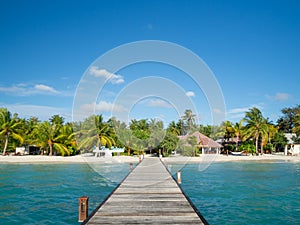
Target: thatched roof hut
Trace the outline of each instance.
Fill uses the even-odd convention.
[[[203,134],[198,131],[196,131],[196,132],[182,136],[178,136],[179,139],[183,141],[187,141],[189,137],[196,137],[197,141],[198,148],[199,147],[203,149],[201,150],[208,149],[215,149],[219,154],[219,151],[222,146],[222,145],[210,138]],[[187,145],[189,144],[187,143],[186,143]]]

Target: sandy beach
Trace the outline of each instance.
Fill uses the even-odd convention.
[[[139,163],[139,156],[115,156],[111,158],[88,156],[89,157],[79,155],[75,156],[64,157],[60,156],[52,156],[30,155],[23,156],[0,156],[0,163],[22,163],[26,164],[37,163],[43,164],[52,163]],[[179,156],[162,158],[163,161],[167,163],[199,163],[204,161],[223,162],[248,161],[275,161],[296,162],[300,162],[300,156],[268,155],[250,156],[220,155],[216,155],[212,156],[206,155],[208,157],[185,157]]]

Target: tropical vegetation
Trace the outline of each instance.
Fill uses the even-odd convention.
[[[287,142],[284,133],[296,133],[294,140],[297,144],[300,140],[300,104],[295,107],[281,109],[282,115],[275,123],[264,117],[262,113],[258,108],[254,107],[248,110],[242,120],[234,123],[229,121],[225,121],[218,126],[196,124],[195,120],[195,116],[191,110],[187,109],[182,117],[177,121],[172,121],[165,127],[162,121],[151,119],[133,119],[128,125],[120,121],[116,118],[111,118],[105,121],[102,115],[92,115],[82,121],[69,122],[65,122],[63,117],[59,115],[54,115],[47,121],[40,121],[37,117],[32,117],[28,119],[20,118],[17,113],[12,115],[6,108],[0,108],[0,150],[3,155],[15,152],[16,147],[25,146],[25,147],[34,146],[38,148],[40,154],[68,156],[88,152],[96,146],[100,147],[104,146],[108,148],[117,147],[125,148],[125,155],[149,153],[154,154],[160,154],[167,156],[177,151],[184,155],[197,155],[199,151],[196,140],[191,137],[187,140],[188,146],[180,142],[178,136],[187,134],[198,131],[209,137],[222,143],[224,147],[223,152],[234,151],[242,151],[251,154],[268,153],[276,151],[282,151]]]

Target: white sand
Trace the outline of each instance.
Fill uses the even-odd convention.
[[[107,163],[139,163],[139,156],[130,157],[132,156],[115,156],[111,158],[97,157],[92,156],[86,157],[81,156],[81,155],[65,157],[59,156],[51,156],[29,155],[24,156],[0,156],[0,163],[23,163],[27,164],[36,163],[70,163],[100,163],[98,162]],[[168,157],[162,159],[167,163],[196,163],[205,161],[222,162],[247,161],[276,161],[295,162],[300,163],[300,156],[271,155],[249,156],[238,156],[228,155],[230,156],[223,155],[211,156],[207,155],[207,157]]]
[[[239,156],[231,155],[225,156],[227,155],[207,155],[204,157],[170,157],[163,159],[168,163],[199,163],[204,161],[215,162],[225,162],[246,161],[270,161],[268,162],[274,161],[295,162],[300,162],[300,156],[293,156],[277,155],[263,154],[265,155],[253,156],[252,155],[246,156],[241,155]]]
[[[80,155],[74,156],[65,157],[59,156],[52,156],[30,155],[25,155],[23,156],[0,156],[0,163],[22,163],[26,164],[37,163],[43,164],[50,163],[50,164],[55,163],[96,163],[100,162],[119,163],[136,163],[140,162],[138,157],[116,156],[109,159],[102,157],[93,157],[95,156],[84,157]]]

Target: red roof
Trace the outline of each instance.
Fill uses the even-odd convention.
[[[205,147],[220,148],[223,146],[220,144],[208,137],[198,131],[196,131],[196,132],[182,136],[178,136],[179,139],[182,140],[186,140],[191,136],[195,136],[197,138],[197,142],[200,147]]]

